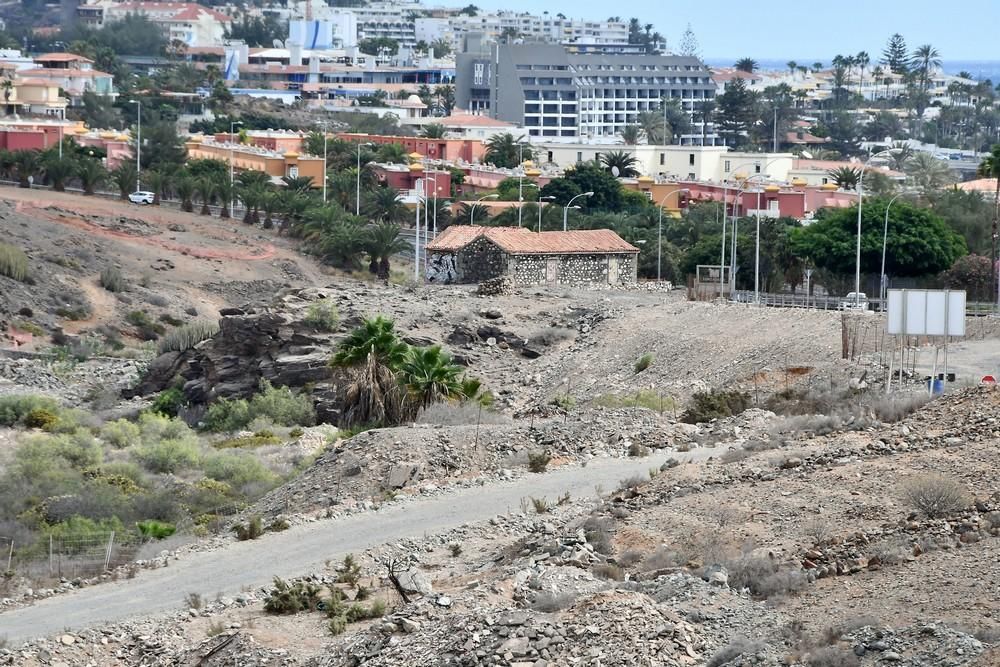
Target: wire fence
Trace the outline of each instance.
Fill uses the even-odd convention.
[[[854,310],[853,306],[845,297],[779,293],[775,294],[763,293],[756,295],[753,291],[745,290],[735,291],[733,301],[754,305],[759,305],[767,307],[811,309],[820,310]],[[966,302],[966,316],[1000,316],[1000,304],[984,302]],[[861,303],[869,311],[882,312],[884,308],[883,299],[873,298]]]

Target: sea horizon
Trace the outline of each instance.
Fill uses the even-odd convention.
[[[1000,82],[1000,60],[951,60],[943,59],[942,68],[945,73],[955,75],[963,71],[969,72],[977,80],[990,80],[995,83]],[[816,62],[821,62],[828,68],[832,59],[816,58],[787,58],[785,59],[756,59],[760,70],[769,71],[778,71],[787,69],[786,64],[790,61],[794,61],[801,66],[810,66]],[[705,57],[704,62],[710,66],[717,67],[731,67],[739,58]],[[877,66],[877,62],[873,60],[871,67]]]

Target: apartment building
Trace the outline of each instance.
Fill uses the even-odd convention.
[[[580,43],[600,45],[627,45],[629,41],[628,23],[621,22],[572,19],[546,12],[540,15],[507,11],[469,16],[462,14],[451,17],[448,21],[456,40],[460,40],[468,33],[480,33],[493,40],[497,40],[504,34],[532,42],[571,43]]]
[[[77,15],[81,22],[92,27],[99,28],[108,22],[119,21],[131,14],[144,16],[161,27],[169,41],[182,43],[190,47],[218,46],[223,43],[225,33],[232,23],[231,17],[214,9],[190,2],[155,2],[141,1],[115,2],[107,0],[99,0],[93,3],[78,5]]]
[[[701,143],[703,134],[701,124],[694,122],[694,110],[699,101],[715,98],[716,86],[707,67],[696,58],[680,56],[598,52],[580,52],[570,47],[551,44],[499,44],[474,37],[466,40],[469,48],[456,59],[456,100],[458,108],[474,113],[485,113],[495,118],[523,126],[529,136],[570,141],[612,139],[628,125],[637,124],[642,113],[660,111],[664,99],[677,100],[692,117],[692,133],[677,138],[682,145]],[[715,127],[710,123],[704,130],[705,144],[715,144]]]
[[[411,48],[417,43],[416,30],[416,20],[423,15],[426,8],[418,2],[381,3],[377,2],[350,9],[356,15],[358,40],[383,38],[395,40],[402,48]]]
[[[93,61],[77,54],[60,52],[44,54],[34,58],[35,67],[17,70],[18,77],[29,82],[36,89],[31,95],[33,105],[41,105],[51,109],[64,108],[58,99],[60,89],[68,95],[71,105],[75,106],[82,103],[83,94],[88,91],[103,96],[114,98],[117,94],[113,86],[113,75],[93,69]],[[54,86],[57,94],[53,95],[51,91]]]

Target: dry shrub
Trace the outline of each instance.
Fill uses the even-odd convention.
[[[930,400],[926,393],[920,392],[916,394],[900,395],[888,397],[883,397],[873,401],[869,406],[876,417],[883,422],[897,422],[916,411]]]
[[[891,565],[899,564],[908,556],[913,552],[907,540],[899,536],[884,540],[873,545],[868,549],[868,558],[876,558],[884,564]]]
[[[943,475],[935,474],[926,474],[903,483],[902,491],[904,499],[910,507],[930,518],[936,518],[946,516],[965,508],[969,501],[969,496],[964,487],[959,481]]]
[[[623,570],[618,566],[613,564],[604,563],[600,564],[597,564],[592,567],[592,573],[597,577],[603,579],[615,581],[624,581],[625,578]]]
[[[574,339],[576,335],[575,331],[571,329],[563,327],[550,327],[539,331],[530,336],[529,340],[545,346],[553,346],[565,341]]]
[[[644,557],[644,553],[637,549],[628,549],[619,556],[617,560],[624,567],[631,567],[642,561]]]
[[[598,553],[609,554],[613,552],[612,537],[613,521],[608,518],[601,518],[592,516],[586,520],[583,526],[586,540]]]
[[[755,642],[745,638],[738,637],[712,655],[705,667],[721,667],[730,663],[735,659],[741,656],[755,654],[763,649],[764,645],[759,642]]]
[[[645,484],[648,480],[647,478],[640,475],[634,475],[619,481],[619,491],[632,490]]]
[[[806,523],[803,527],[803,533],[812,540],[814,545],[820,544],[832,537],[834,526],[829,520],[822,518],[813,518]]]
[[[734,463],[749,458],[752,454],[752,452],[742,449],[730,449],[723,453],[719,458],[721,463],[726,464]]]
[[[472,425],[478,424],[489,425],[505,425],[513,422],[509,417],[486,408],[474,401],[465,401],[463,402],[445,402],[435,403],[422,410],[417,420],[420,423],[451,426]]]
[[[859,667],[861,664],[860,660],[851,650],[837,647],[825,647],[812,651],[804,663],[809,667]]]
[[[675,551],[669,549],[665,547],[661,546],[645,557],[640,568],[643,571],[652,571],[669,569],[680,566],[684,561],[683,557]]]
[[[11,278],[18,281],[23,281],[27,278],[28,272],[28,259],[24,252],[20,249],[7,243],[0,243],[0,274]]]
[[[747,589],[756,597],[769,598],[788,594],[802,589],[806,584],[806,577],[800,570],[794,569],[780,568],[776,562],[767,556],[757,555],[745,555],[726,563],[730,586],[736,590]]]

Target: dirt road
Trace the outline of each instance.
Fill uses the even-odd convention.
[[[186,592],[236,594],[245,586],[255,587],[267,584],[273,576],[290,577],[320,570],[326,560],[337,559],[384,543],[442,532],[466,523],[486,520],[496,515],[519,510],[521,499],[529,496],[554,498],[568,491],[574,499],[593,497],[597,485],[610,492],[626,477],[645,474],[671,456],[682,461],[700,461],[720,452],[712,449],[699,449],[683,454],[658,454],[647,458],[594,460],[586,466],[569,466],[541,475],[531,475],[514,481],[463,490],[401,504],[339,520],[330,520],[297,526],[284,532],[268,534],[256,541],[233,543],[224,549],[187,556],[168,567],[141,573],[137,578],[92,587],[46,599],[34,605],[0,614],[0,635],[15,643],[31,638],[51,635],[66,629],[76,629],[181,609]]]

